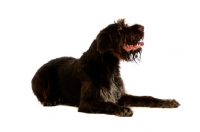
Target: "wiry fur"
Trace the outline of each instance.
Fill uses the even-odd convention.
[[[131,61],[135,61],[140,58],[141,48],[134,50],[126,51],[123,47],[124,44],[129,45],[136,45],[140,39],[143,39],[144,35],[144,26],[137,24],[130,26],[126,25],[123,18],[116,22],[107,26],[107,27],[100,31],[96,38],[92,43],[88,50],[78,59],[71,57],[63,57],[52,60],[40,67],[34,76],[32,80],[32,89],[34,93],[37,97],[40,102],[45,106],[51,106],[61,104],[69,105],[73,106],[77,106],[79,112],[94,113],[102,113],[111,114],[119,116],[132,116],[133,112],[128,106],[158,107],[167,108],[174,108],[179,106],[179,103],[175,100],[163,100],[148,96],[144,96],[140,97],[138,96],[128,95],[125,91],[124,85],[122,79],[120,75],[119,66],[120,60]]]

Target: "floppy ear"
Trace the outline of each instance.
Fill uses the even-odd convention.
[[[113,43],[110,35],[104,32],[105,33],[100,33],[97,37],[97,51],[101,54],[105,54],[103,53],[109,52],[113,50],[112,43]]]

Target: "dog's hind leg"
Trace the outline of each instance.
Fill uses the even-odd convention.
[[[172,99],[160,99],[149,96],[137,96],[129,95],[125,94],[127,95],[122,96],[118,102],[119,105],[122,106],[127,106],[144,107],[149,107],[166,108],[176,108],[180,105],[176,100]]]
[[[49,70],[48,71],[46,67],[45,66],[45,65],[41,67],[36,73],[32,80],[32,89],[34,93],[37,97],[40,102],[45,106],[54,106],[60,104],[62,101],[62,99],[57,96],[54,83],[55,80],[53,79],[51,74]]]

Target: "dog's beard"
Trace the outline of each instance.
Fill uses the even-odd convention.
[[[137,63],[138,62],[140,62],[141,58],[142,48],[140,48],[140,49],[128,51],[124,51],[121,56],[121,59],[127,61],[133,61]]]
[[[126,54],[125,57],[126,55],[125,60],[127,61],[131,61],[140,62],[141,58],[142,48],[143,45],[144,47],[144,43],[142,39],[141,40],[136,43],[138,44],[130,44],[130,41],[127,45],[127,43],[123,44],[122,48],[126,51]]]
[[[128,61],[131,61],[140,62],[141,58],[142,49],[140,48],[141,49],[133,50],[132,50],[128,52],[129,56]]]

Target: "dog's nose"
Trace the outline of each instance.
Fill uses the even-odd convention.
[[[143,32],[144,30],[144,26],[140,26],[139,25],[138,30]]]

